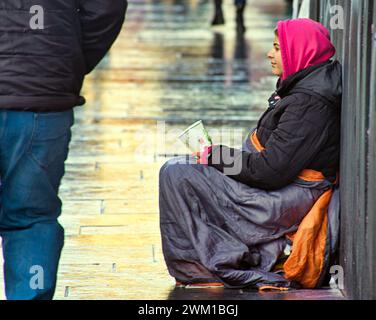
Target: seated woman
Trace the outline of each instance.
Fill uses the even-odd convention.
[[[237,288],[264,284],[292,285],[283,275],[273,271],[288,242],[286,235],[296,231],[304,218],[324,192],[333,187],[339,165],[341,88],[341,67],[338,61],[330,60],[336,52],[331,42],[328,30],[319,23],[309,19],[295,19],[278,22],[273,48],[268,54],[274,75],[278,76],[277,89],[269,99],[269,107],[259,120],[256,129],[252,130],[240,150],[221,145],[213,145],[200,155],[199,164],[194,157],[178,157],[167,162],[160,170],[160,225],[164,257],[170,274],[180,285],[223,285],[230,288]]]

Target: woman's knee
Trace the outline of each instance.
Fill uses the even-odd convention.
[[[187,169],[187,165],[180,162],[175,159],[172,159],[168,161],[161,167],[159,174],[159,178],[160,184],[171,183],[173,183],[182,177],[182,176]]]
[[[192,160],[186,157],[177,157],[169,160],[161,167],[159,175],[160,175],[160,178],[168,177],[172,178],[178,176],[178,177],[185,173],[189,172],[192,168]]]

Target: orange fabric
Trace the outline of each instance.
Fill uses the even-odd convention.
[[[288,238],[292,243],[294,241],[294,237],[296,233],[297,232],[292,232],[287,234],[286,233],[286,238]]]
[[[257,136],[256,131],[254,131],[251,136],[250,138],[253,145],[256,149],[256,150],[260,152],[266,149],[261,145],[261,144]]]
[[[315,182],[319,182],[324,180],[325,178],[325,176],[320,172],[315,170],[309,169],[304,169],[300,174],[298,177],[299,178],[306,181]]]
[[[300,224],[296,233],[294,234],[293,239],[292,251],[284,266],[285,277],[288,279],[298,281],[304,288],[314,288],[317,284],[323,269],[324,261],[326,240],[327,234],[328,218],[327,213],[329,204],[332,194],[332,190],[329,190],[322,194]]]
[[[287,234],[286,237],[293,242],[291,254],[284,264],[283,267],[285,274],[285,278],[299,282],[305,288],[315,288],[318,282],[324,266],[325,250],[328,222],[328,218],[327,214],[330,201],[333,191],[330,189],[322,194],[301,222],[296,232]],[[305,169],[300,173],[299,178],[311,182],[321,181],[325,178],[321,172],[309,169]],[[255,131],[251,136],[251,140],[255,148],[260,152],[265,149],[259,141]]]
[[[273,290],[282,291],[289,291],[289,288],[285,287],[280,287],[274,286],[267,285],[259,287],[259,291]]]

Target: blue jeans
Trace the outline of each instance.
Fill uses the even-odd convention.
[[[0,110],[0,233],[2,240],[4,263],[5,292],[8,299],[26,300],[33,299],[52,299],[55,291],[57,270],[64,239],[64,230],[57,221],[60,214],[62,204],[58,196],[59,185],[64,174],[64,163],[68,154],[68,148],[71,137],[71,127],[74,122],[73,110],[53,113],[41,113]]]
[[[235,7],[236,6],[242,6],[246,5],[246,0],[234,0]]]

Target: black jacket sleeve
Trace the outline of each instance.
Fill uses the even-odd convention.
[[[304,169],[308,166],[315,156],[320,150],[327,140],[328,130],[327,131],[328,123],[322,120],[325,115],[325,105],[315,105],[304,108],[299,104],[293,105],[288,106],[281,117],[278,125],[269,138],[265,146],[265,150],[258,153],[250,153],[220,145],[213,147],[211,156],[209,158],[209,165],[214,167],[234,179],[250,186],[267,190],[272,190],[281,188],[292,182],[299,174]]]
[[[119,33],[124,22],[127,6],[127,0],[80,0],[79,12],[82,34],[82,42],[83,50],[86,61],[86,72],[88,73],[92,71],[105,55],[112,45]]]

